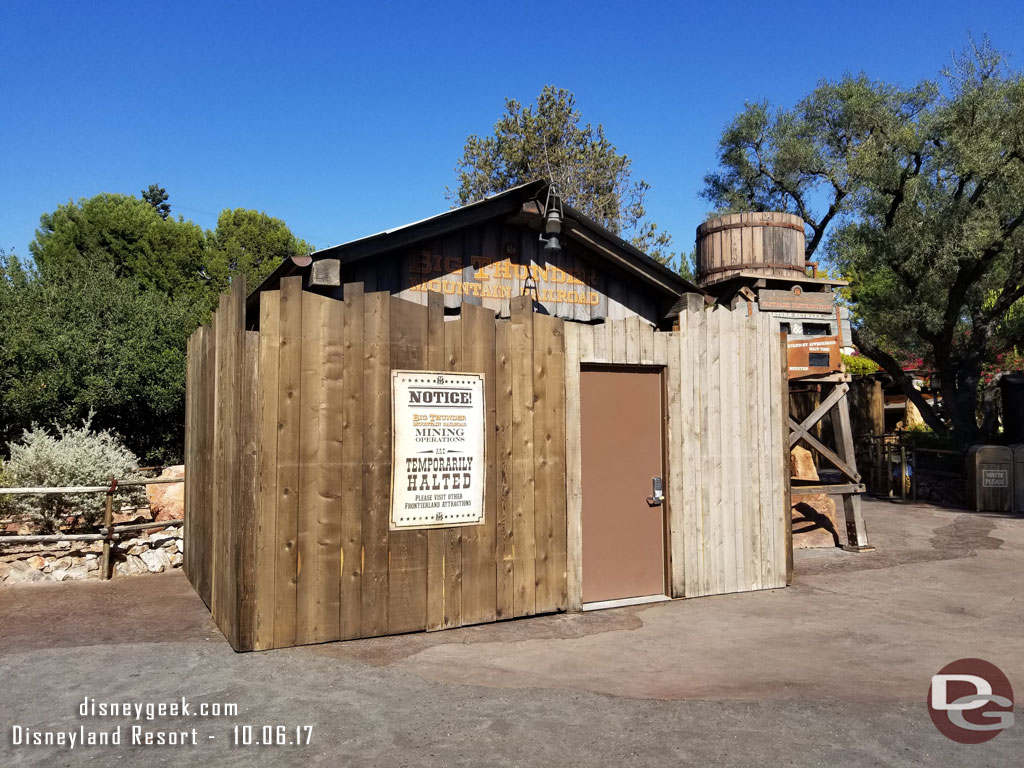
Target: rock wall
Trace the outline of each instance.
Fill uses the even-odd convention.
[[[100,560],[103,546],[101,541],[77,542],[66,541],[49,544],[0,545],[0,587],[32,583],[100,578]],[[112,547],[115,576],[160,572],[181,566],[184,557],[180,526],[151,532],[141,531],[129,538],[114,542]]]

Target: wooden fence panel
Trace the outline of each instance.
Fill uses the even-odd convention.
[[[572,324],[535,312],[531,296],[510,299],[510,321],[496,320],[492,309],[463,302],[460,317],[445,319],[442,296],[430,293],[420,305],[346,284],[344,302],[302,291],[299,278],[288,278],[278,291],[261,294],[259,334],[244,331],[242,283],[224,298],[209,327],[195,332],[188,349],[186,573],[236,649],[258,649],[454,626],[581,607],[583,549],[579,387],[581,364],[662,367],[666,449],[667,590],[677,597],[781,586],[785,578],[782,376],[777,333],[767,319],[689,301],[674,333],[660,333],[635,317],[594,325]],[[391,531],[391,371],[399,369],[479,372],[485,377],[485,505],[483,525],[421,531]]]

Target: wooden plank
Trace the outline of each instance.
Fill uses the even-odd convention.
[[[610,340],[610,329],[613,324],[610,320],[598,325],[592,327],[593,333],[592,357],[590,362],[597,363],[609,363],[612,359]]]
[[[534,319],[534,398],[536,406],[534,413],[535,513],[534,523],[536,550],[536,609],[538,613],[565,609],[566,529],[565,504],[565,362],[563,323],[559,319],[537,315]]]
[[[388,627],[388,546],[391,464],[390,296],[385,291],[365,294],[364,315],[363,451],[362,536],[364,554],[362,579],[361,636],[368,637],[386,634]]]
[[[186,347],[186,378],[184,463],[186,468],[199,466],[199,459],[196,448],[197,433],[196,416],[198,392],[197,376],[198,364],[197,346],[200,341],[203,330],[201,326],[189,336]],[[182,529],[182,543],[184,547],[182,568],[190,583],[194,586],[195,580],[191,555],[191,541],[192,527],[190,517],[199,506],[194,503],[197,487],[186,471],[184,487],[184,523]]]
[[[430,630],[439,629],[444,626],[444,589],[446,532],[442,529],[431,529],[426,532],[427,550],[427,587],[426,628]],[[440,371],[447,370],[445,355],[445,335],[444,302],[441,294],[430,292],[428,296],[427,307],[427,335],[426,368],[432,371]]]
[[[320,385],[323,377],[321,347],[321,305],[327,298],[304,291],[301,296],[301,329],[299,386],[300,390],[297,543],[296,623],[296,645],[316,642],[315,620],[318,614],[317,582],[322,580],[317,571],[319,564],[317,553],[319,503],[317,489],[319,476],[318,457],[321,410]]]
[[[775,535],[773,530],[774,516],[773,502],[776,471],[772,461],[775,451],[773,439],[776,422],[773,417],[772,398],[775,394],[772,384],[776,377],[771,361],[771,348],[774,344],[773,321],[768,315],[758,315],[757,319],[759,332],[756,359],[758,390],[758,420],[759,532],[758,537],[760,561],[759,571],[761,588],[773,588],[775,583],[774,542]]]
[[[515,567],[514,512],[513,498],[516,492],[512,485],[513,471],[513,388],[512,373],[511,322],[498,322],[496,329],[495,373],[496,379],[496,601],[496,618],[502,619],[514,616]]]
[[[279,383],[280,367],[280,291],[267,291],[260,294],[259,368],[261,373],[259,381],[260,434],[259,445],[259,507],[256,528],[256,590],[254,650],[274,648],[274,625],[276,598],[276,534],[278,494],[277,479]]]
[[[528,297],[515,297],[511,304],[511,327],[513,404],[513,518],[515,550],[514,577],[515,581],[513,611],[516,616],[533,615],[536,610],[536,572],[535,559],[536,551],[534,521],[535,512],[534,429],[534,318],[532,300]]]
[[[721,321],[718,315],[722,308],[716,308],[707,317],[705,372],[707,376],[707,386],[703,387],[707,405],[705,420],[706,439],[703,454],[703,482],[708,494],[704,512],[704,529],[705,569],[706,583],[703,594],[720,594],[722,586],[722,553],[721,549],[722,531],[722,467],[721,378],[719,330]]]
[[[623,362],[634,364],[639,364],[641,360],[640,338],[642,329],[642,325],[647,326],[637,314],[627,318],[625,322],[625,348],[624,352],[625,356]]]
[[[692,523],[687,518],[687,505],[684,476],[687,470],[687,439],[684,428],[689,413],[684,411],[687,406],[692,408],[691,398],[684,395],[684,388],[690,390],[689,380],[683,381],[682,347],[687,335],[687,314],[684,310],[679,317],[679,331],[671,334],[657,334],[669,339],[667,364],[665,372],[667,431],[667,462],[665,483],[668,525],[669,578],[672,597],[686,597],[687,546],[694,543],[687,537]],[[692,369],[687,369],[687,380],[692,374]]]
[[[344,461],[344,386],[345,306],[340,300],[325,298],[321,303],[321,331],[319,401],[320,411],[317,455],[317,535],[315,544],[316,570],[315,587],[317,600],[314,621],[314,642],[323,642],[340,639],[340,602],[343,554],[342,543],[342,508]]]
[[[495,361],[496,345],[494,312],[481,307],[464,304],[462,312],[463,332],[463,358],[465,371],[484,374],[485,432],[485,479],[483,524],[462,527],[462,625],[493,621],[496,617],[496,601],[497,579],[495,562],[497,542],[496,513],[496,493],[495,428],[496,412]]]
[[[565,481],[567,528],[567,596],[566,609],[573,612],[582,610],[582,471],[580,377],[581,337],[587,337],[592,344],[592,327],[573,323],[565,323]]]
[[[399,633],[421,630],[427,628],[427,545],[426,530],[393,530],[389,532],[388,587],[388,633]],[[428,307],[393,298],[390,301],[391,320],[391,368],[395,370],[422,370],[425,366],[427,353]]]
[[[778,491],[773,505],[776,539],[777,584],[783,586],[782,572],[785,573],[784,585],[792,584],[793,578],[793,553],[791,503],[789,477],[791,472],[788,445],[788,425],[789,420],[788,403],[789,380],[788,375],[788,351],[786,334],[782,334],[779,345],[772,344],[773,358],[772,369],[779,371],[778,387],[777,394],[772,399],[778,432],[777,445],[779,454],[775,462],[776,470],[774,474]],[[774,354],[777,348],[778,358]]]
[[[760,566],[760,482],[758,464],[758,439],[760,422],[757,414],[762,407],[757,388],[757,352],[759,340],[757,317],[746,315],[744,310],[740,357],[742,366],[741,381],[745,391],[742,403],[744,468],[741,473],[744,494],[743,543],[741,554],[744,559],[745,589],[762,589]]]
[[[579,356],[579,364],[592,363],[595,357],[594,348],[595,330],[603,326],[576,325],[576,333],[578,338]]]
[[[626,331],[628,322],[625,318],[608,324],[608,346],[609,362],[616,364],[626,363],[628,359],[627,354],[627,335]]]
[[[236,524],[237,537],[233,566],[238,574],[237,589],[238,616],[237,621],[237,650],[244,651],[253,650],[255,646],[255,615],[257,566],[256,557],[257,535],[256,530],[259,504],[258,473],[258,449],[260,433],[259,406],[259,333],[242,330],[240,335],[241,347],[240,395],[239,400],[239,479],[237,503],[238,517]]]
[[[302,301],[301,277],[282,278],[280,294],[280,327],[279,358],[280,368],[278,390],[277,504],[275,578],[274,647],[279,648],[296,645],[296,605],[298,570],[298,512],[300,428]]]
[[[722,556],[720,567],[721,592],[731,593],[739,590],[736,540],[739,535],[737,520],[741,502],[737,488],[741,481],[737,472],[740,462],[737,398],[740,393],[737,351],[737,331],[734,318],[739,314],[722,307],[715,314],[719,321],[719,339],[721,355],[718,365],[721,370],[720,407],[721,497],[719,550]]]
[[[214,438],[216,427],[216,337],[215,328],[212,324],[204,335],[202,382],[201,381],[202,403],[201,418],[203,423],[199,451],[203,458],[201,474],[200,495],[202,505],[201,526],[197,528],[196,537],[197,562],[199,567],[199,579],[197,591],[212,612],[212,593],[214,546],[213,511],[215,498],[214,491]]]
[[[351,283],[344,286],[345,305],[343,321],[343,358],[346,364],[342,385],[342,430],[341,565],[339,589],[339,634],[342,639],[361,637],[362,628],[361,608],[362,600],[363,547],[362,542],[363,455],[363,432],[364,301],[363,284]]]
[[[444,528],[443,589],[443,627],[462,626],[462,527]],[[458,320],[444,322],[444,341],[445,369],[451,371],[463,371],[463,342],[464,322],[461,316]]]

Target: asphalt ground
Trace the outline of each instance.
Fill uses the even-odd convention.
[[[876,552],[797,551],[795,584],[788,589],[669,602],[580,614],[547,616],[477,627],[248,654],[233,653],[180,572],[96,582],[69,582],[0,589],[0,766],[342,766],[616,766],[626,765],[790,766],[1018,766],[1024,762],[1024,709],[1015,708],[1018,723],[983,745],[962,746],[940,734],[929,718],[925,702],[931,676],[956,658],[979,657],[1000,666],[1024,701],[1024,518],[867,500],[864,513]],[[119,729],[121,744],[63,746],[14,742],[49,732],[112,733]],[[90,703],[143,705],[137,716],[103,716],[90,712]],[[180,703],[185,698],[189,715],[147,714],[145,704]],[[200,716],[203,704],[237,705],[237,714]],[[144,744],[146,736],[186,741],[183,745]]]

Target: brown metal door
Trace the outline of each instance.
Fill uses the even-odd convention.
[[[665,593],[665,560],[663,506],[649,506],[647,500],[652,494],[652,477],[663,477],[662,392],[660,372],[584,370],[581,375],[582,496],[583,558],[583,602],[594,602]]]

